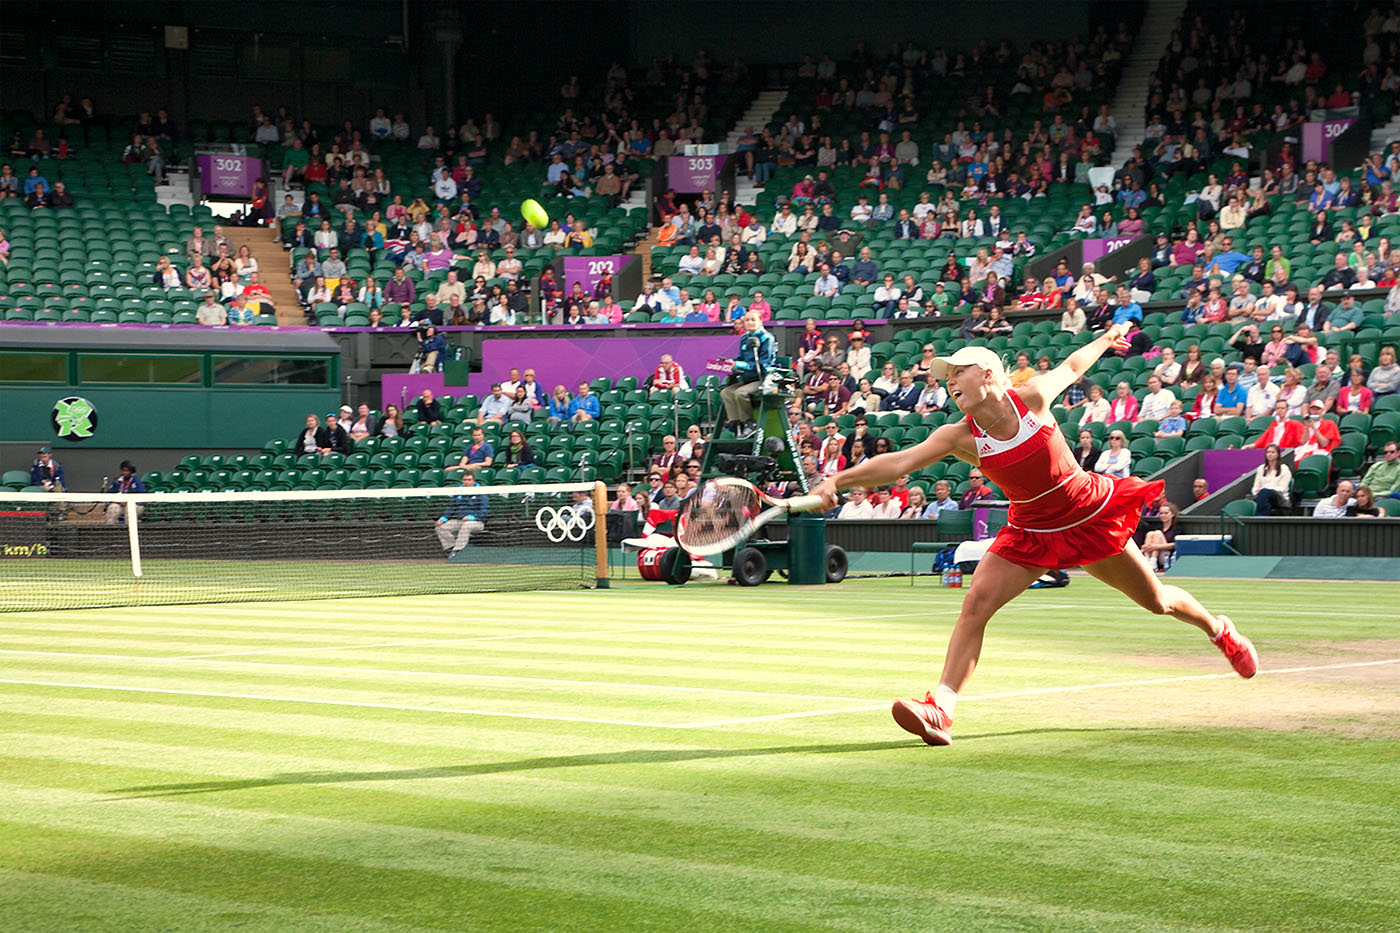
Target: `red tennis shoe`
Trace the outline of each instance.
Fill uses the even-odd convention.
[[[1224,615],[1217,617],[1224,627],[1222,631],[1213,641],[1225,656],[1235,671],[1243,678],[1252,678],[1257,671],[1258,659],[1256,650],[1249,639],[1239,633],[1230,619]]]
[[[912,699],[896,700],[892,707],[893,718],[900,727],[909,732],[922,738],[925,743],[932,746],[945,746],[951,744],[950,728],[952,720],[935,702],[932,693],[927,693],[924,700]]]

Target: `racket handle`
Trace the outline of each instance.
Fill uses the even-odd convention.
[[[786,500],[788,510],[793,511],[804,512],[820,510],[825,506],[821,496],[813,495],[805,495],[790,498]]]

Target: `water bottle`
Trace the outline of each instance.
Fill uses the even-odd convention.
[[[954,588],[961,588],[963,584],[962,581],[962,570],[955,564],[951,571],[951,575],[952,581],[950,585]]]

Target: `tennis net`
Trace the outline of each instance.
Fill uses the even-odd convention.
[[[160,493],[132,495],[80,493],[0,493],[0,611],[539,590],[607,585],[605,523],[593,521],[606,497],[601,483],[366,490]]]

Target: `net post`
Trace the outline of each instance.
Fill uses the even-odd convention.
[[[133,576],[138,579],[142,577],[142,570],[138,524],[139,503],[132,501],[126,501],[125,506],[132,572]]]
[[[602,481],[595,481],[592,490],[592,498],[594,513],[595,575],[597,588],[610,588],[609,572],[606,522],[607,510],[607,487]]]

